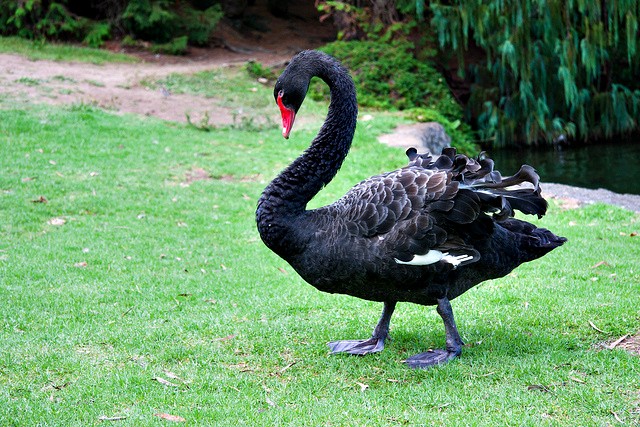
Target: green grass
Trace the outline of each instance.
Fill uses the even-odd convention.
[[[129,55],[118,53],[114,53],[106,50],[89,48],[77,46],[60,44],[38,41],[32,41],[17,37],[6,37],[0,36],[0,53],[8,53],[21,55],[33,60],[73,61],[100,64],[108,62],[136,62],[137,59]]]
[[[101,417],[124,417],[104,425],[131,426],[167,425],[156,413],[183,417],[188,425],[309,426],[592,426],[617,425],[616,415],[627,425],[640,422],[640,359],[621,350],[603,350],[599,343],[639,332],[639,241],[629,235],[640,228],[639,215],[603,204],[565,212],[555,205],[539,223],[570,239],[566,245],[537,262],[523,265],[508,277],[481,285],[452,302],[461,333],[467,345],[460,360],[426,371],[407,370],[399,361],[413,354],[444,343],[443,325],[433,308],[400,303],[392,323],[392,340],[382,354],[363,357],[329,356],[325,343],[332,339],[368,337],[381,311],[380,304],[319,292],[304,283],[287,264],[263,246],[254,225],[254,209],[259,194],[272,177],[307,146],[319,121],[300,126],[289,141],[282,140],[277,124],[259,131],[230,127],[206,132],[156,120],[117,115],[82,105],[66,109],[40,106],[13,107],[8,101],[0,104],[0,301],[0,420],[2,425],[83,426],[100,424]],[[403,152],[375,143],[375,135],[390,128],[395,118],[374,112],[374,120],[359,124],[353,151],[337,177],[314,201],[314,206],[330,202],[364,177],[406,164]],[[190,182],[187,175],[203,168],[212,178]],[[323,111],[323,106],[307,102],[298,116]],[[275,108],[270,97],[264,108]]]

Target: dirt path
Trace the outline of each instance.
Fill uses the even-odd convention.
[[[156,116],[165,120],[184,121],[186,112],[207,110],[221,123],[228,123],[231,117],[228,111],[219,108],[214,109],[211,102],[203,98],[186,95],[176,95],[166,96],[160,91],[152,91],[139,83],[145,79],[159,78],[172,73],[191,73],[214,67],[223,66],[227,63],[193,63],[160,65],[144,63],[134,64],[115,64],[97,65],[82,63],[69,63],[46,61],[31,61],[20,56],[3,54],[0,57],[0,91],[16,101],[35,103],[64,104],[84,103],[122,112]]]
[[[197,114],[208,111],[212,124],[229,124],[233,122],[232,110],[216,106],[212,99],[185,94],[170,94],[162,90],[151,90],[140,82],[147,80],[153,81],[173,73],[189,74],[211,69],[243,64],[250,60],[255,60],[267,65],[283,63],[292,56],[289,52],[269,52],[259,51],[243,53],[236,53],[221,49],[213,49],[205,59],[193,60],[185,58],[172,58],[172,62],[144,62],[129,64],[111,64],[97,65],[85,63],[70,63],[40,60],[33,61],[17,55],[0,54],[0,93],[18,102],[61,104],[84,103],[119,112],[153,116],[166,120],[184,122],[186,113]]]

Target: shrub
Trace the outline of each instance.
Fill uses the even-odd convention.
[[[122,15],[121,21],[125,29],[135,37],[159,43],[169,43],[174,35],[174,29],[177,25],[179,21],[178,15],[170,9],[171,3],[169,0],[130,0]]]
[[[443,115],[457,120],[461,115],[461,109],[452,97],[446,84],[437,70],[427,63],[416,59],[412,52],[413,46],[409,41],[395,41],[390,44],[370,41],[354,41],[346,42],[338,41],[325,46],[320,49],[337,58],[352,72],[358,91],[358,96],[360,105],[378,108],[396,108],[401,110],[420,106],[437,107]]]
[[[184,9],[183,16],[184,31],[188,37],[190,43],[199,46],[205,46],[209,43],[210,37],[218,22],[224,16],[220,5],[214,5],[202,11],[189,8]]]
[[[89,26],[89,19],[75,16],[70,13],[62,2],[51,2],[44,0],[28,0],[20,2],[0,0],[0,34],[5,35],[17,35],[24,38],[34,39],[43,38],[54,40],[65,40],[82,39],[88,30]]]
[[[88,33],[83,40],[83,44],[84,43],[91,47],[98,48],[102,46],[106,40],[110,39],[111,35],[111,27],[108,23],[98,22],[99,23],[94,23]]]
[[[151,47],[152,52],[165,54],[172,55],[182,55],[186,54],[188,46],[188,36],[180,36],[166,43],[160,44],[156,44]]]
[[[426,61],[417,59],[413,53],[413,44],[407,41],[395,41],[388,43],[369,41],[338,41],[325,46],[320,49],[339,59],[351,72],[358,91],[358,101],[361,106],[377,108],[407,110],[409,117],[418,121],[437,121],[443,125],[455,143],[471,147],[473,143],[473,135],[470,127],[460,121],[463,116],[463,109],[455,100],[451,94],[446,83],[440,73]],[[328,98],[328,90],[325,85],[318,81],[312,82],[310,96],[315,99]]]
[[[24,38],[38,39],[82,41],[92,47],[99,47],[114,35],[114,31],[131,38],[159,44],[156,50],[186,52],[186,47],[182,47],[183,35],[191,45],[203,46],[208,44],[212,33],[223,14],[221,5],[210,0],[103,0],[99,2],[88,2],[80,0],[26,0],[20,1],[0,0],[0,35],[17,35]]]

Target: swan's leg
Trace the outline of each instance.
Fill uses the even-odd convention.
[[[382,314],[378,323],[374,330],[371,338],[367,340],[351,340],[333,341],[328,343],[332,354],[339,353],[347,353],[355,355],[365,355],[371,353],[379,352],[383,350],[385,341],[388,337],[390,321],[395,308],[396,302],[392,301],[390,302],[385,302]]]
[[[428,368],[432,366],[446,362],[460,355],[464,344],[458,332],[455,322],[451,305],[447,297],[438,299],[437,311],[443,320],[445,328],[446,338],[446,350],[437,349],[418,354],[405,360],[405,363],[412,368]]]

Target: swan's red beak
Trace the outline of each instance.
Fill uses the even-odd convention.
[[[282,97],[282,92],[279,92],[277,99],[277,103],[279,107],[281,112],[282,122],[283,127],[282,132],[284,138],[288,139],[294,122],[295,116],[295,111],[292,109],[287,107],[283,104]]]

